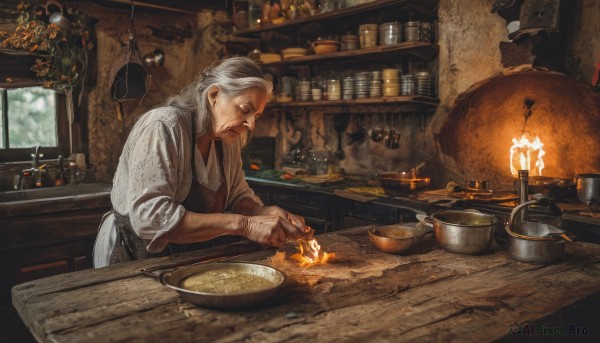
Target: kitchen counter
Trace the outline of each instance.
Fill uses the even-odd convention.
[[[262,177],[254,173],[249,173],[246,178],[251,186],[260,186],[277,191],[290,191],[301,190],[305,192],[345,199],[350,202],[361,204],[372,204],[381,208],[385,208],[416,213],[433,213],[444,210],[454,209],[459,210],[472,208],[498,216],[500,220],[507,220],[513,208],[517,205],[517,201],[499,201],[471,200],[448,197],[432,196],[428,194],[437,192],[422,192],[405,196],[368,196],[351,192],[338,192],[348,187],[367,185],[367,180],[349,177],[346,181],[320,186],[294,181],[290,182],[279,178]],[[579,202],[575,199],[568,199],[570,202],[557,202],[558,206],[563,210],[564,228],[576,235],[578,239],[589,242],[600,243],[600,204],[593,204],[589,206]],[[543,208],[530,208],[530,213],[541,216],[550,216],[551,212]]]
[[[187,302],[175,291],[140,273],[140,268],[189,259],[214,259],[228,254],[237,256],[230,259],[271,265],[276,250],[261,250],[257,245],[239,244],[192,252],[185,255],[150,259],[54,276],[17,285],[12,290],[13,305],[38,342],[135,341],[162,342],[254,342],[445,341],[476,342],[501,340],[512,341],[516,338],[555,338],[597,341],[600,336],[600,318],[596,313],[600,300],[600,246],[581,242],[567,244],[565,257],[561,262],[544,266],[521,263],[510,259],[505,249],[494,244],[488,252],[480,256],[452,254],[439,249],[432,236],[427,236],[411,255],[401,256],[379,252],[369,241],[365,226],[318,235],[323,250],[336,253],[336,259],[328,264],[302,268],[289,258],[276,264],[286,275],[284,286],[272,299],[247,308],[222,310],[199,307]],[[288,255],[295,250],[291,245],[283,248]]]
[[[83,183],[75,185],[66,185],[58,187],[49,187],[29,189],[13,191],[0,192],[0,218],[36,214],[48,214],[60,212],[65,212],[77,210],[85,210],[97,208],[111,208],[110,195],[112,184],[96,183]]]

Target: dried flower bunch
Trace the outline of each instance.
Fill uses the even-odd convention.
[[[84,14],[77,10],[59,8],[59,12],[49,13],[48,8],[41,6],[32,6],[28,3],[21,2],[16,6],[19,13],[16,30],[11,33],[0,32],[0,48],[10,49],[25,50],[39,55],[31,69],[35,72],[38,77],[45,82],[45,86],[51,87],[57,85],[74,86],[84,77],[87,68],[88,52],[94,47],[92,21]]]

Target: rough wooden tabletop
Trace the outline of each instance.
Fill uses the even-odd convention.
[[[146,276],[140,274],[138,269],[191,257],[208,256],[216,252],[204,251],[181,257],[144,260],[56,276],[22,284],[13,288],[13,304],[36,339],[41,342],[139,341],[162,342],[328,342],[471,341],[476,342],[493,341],[507,336],[516,325],[524,327],[580,301],[598,301],[600,293],[600,246],[586,243],[567,244],[565,258],[559,263],[544,266],[521,263],[510,259],[505,248],[494,244],[487,254],[476,256],[452,254],[438,248],[432,235],[427,236],[420,246],[409,255],[401,256],[381,253],[369,241],[365,226],[318,236],[324,251],[336,253],[336,259],[330,264],[301,268],[292,259],[276,264],[286,275],[286,283],[276,296],[260,304],[248,308],[223,310],[199,307],[184,301],[177,292]],[[269,265],[276,250],[262,250],[238,256],[234,260],[251,261]],[[587,338],[600,336],[598,327],[585,327]],[[289,246],[284,249],[288,256],[296,249]]]

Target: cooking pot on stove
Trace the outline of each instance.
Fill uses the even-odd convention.
[[[531,200],[523,203],[515,207],[511,213],[510,217],[505,229],[508,234],[508,248],[510,257],[518,261],[536,264],[542,264],[551,263],[561,259],[564,254],[565,244],[565,240],[572,240],[564,231],[560,229],[562,222],[561,217],[562,212],[554,202],[548,198],[538,196]],[[556,216],[557,222],[557,227],[547,224],[539,222],[531,222],[527,221],[516,223],[517,215],[523,208],[534,204],[549,207]]]

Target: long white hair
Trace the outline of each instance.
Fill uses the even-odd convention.
[[[267,95],[267,99],[271,97],[273,89],[272,81],[266,79],[263,73],[258,65],[248,58],[244,57],[232,57],[217,61],[207,68],[197,77],[195,81],[186,86],[177,94],[167,99],[165,105],[170,106],[174,106],[196,114],[196,135],[204,135],[211,126],[208,103],[207,98],[209,89],[213,86],[217,86],[220,92],[227,97],[233,97],[251,88],[257,87],[264,90]],[[242,145],[244,145],[249,141],[250,135],[245,135],[242,139]]]

